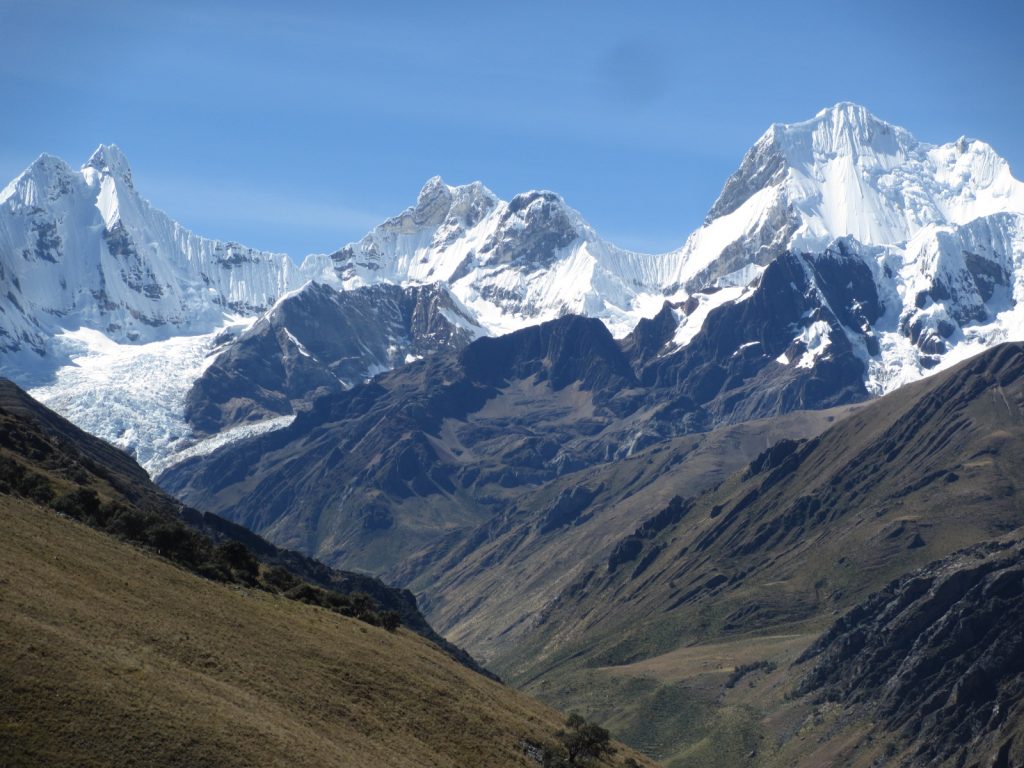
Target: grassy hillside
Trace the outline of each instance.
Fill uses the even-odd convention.
[[[803,671],[791,666],[833,621],[889,582],[960,549],[1009,534],[1024,523],[1024,344],[1008,344],[861,408],[814,440],[783,442],[709,492],[651,516],[599,566],[589,569],[562,591],[530,638],[492,660],[499,673],[556,706],[570,700],[622,737],[675,767],[758,765],[783,748],[791,758],[809,753],[798,742],[829,722],[830,712],[791,694]]]
[[[524,753],[524,743],[553,743],[564,718],[559,713],[461,666],[420,637],[405,630],[392,633],[331,612],[260,591],[214,583],[187,572],[158,557],[23,500],[0,495],[0,736],[0,765],[42,765],[405,766],[538,765]],[[628,753],[621,751],[607,764],[622,764]]]
[[[544,748],[561,755],[567,736],[583,732],[566,724],[566,717],[478,673],[469,659],[449,645],[438,646],[410,595],[358,574],[335,571],[299,555],[280,550],[228,522],[181,507],[151,484],[143,471],[126,456],[68,424],[8,382],[0,381],[0,590],[0,766],[217,765],[415,766],[540,765]],[[637,757],[621,748],[601,764],[622,765]]]
[[[662,442],[622,459],[571,472],[535,488],[503,490],[514,507],[471,533],[428,550],[390,574],[390,580],[421,592],[421,604],[433,624],[451,640],[467,648],[484,663],[529,637],[559,593],[594,567],[607,561],[609,553],[623,536],[678,494],[695,495],[716,485],[782,438],[811,438],[862,406],[846,406],[826,411],[801,411],[766,420],[757,420]]]
[[[440,637],[421,615],[411,591],[395,589],[368,575],[334,569],[297,553],[277,548],[248,530],[216,516],[185,507],[155,486],[143,469],[126,454],[84,432],[31,398],[13,383],[0,378],[0,492],[35,501],[88,524],[149,549],[207,578],[285,593],[301,601],[320,604],[380,625],[399,623],[438,645],[455,659],[477,671],[483,671],[468,654]]]

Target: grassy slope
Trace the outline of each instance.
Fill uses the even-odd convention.
[[[597,564],[606,562],[610,549],[653,512],[664,508],[675,494],[694,495],[718,483],[781,438],[813,437],[856,410],[860,406],[848,406],[827,411],[790,413],[770,420],[759,420],[669,440],[626,458],[564,475],[536,489],[512,488],[518,512],[479,528],[476,547],[467,552],[462,545],[429,561],[410,583],[408,573],[396,573],[396,581],[425,592],[422,598],[433,624],[455,642],[471,648],[475,657],[486,661],[527,638],[559,592]],[[541,532],[538,523],[559,496],[579,486],[597,490],[594,499],[574,523]],[[416,572],[417,564],[412,562],[407,571]]]
[[[420,612],[411,593],[389,587],[374,577],[332,569],[297,553],[279,549],[244,528],[218,517],[187,508],[155,486],[142,468],[122,451],[83,431],[39,403],[11,382],[0,378],[0,494],[34,477],[57,496],[57,507],[102,530],[114,530],[132,542],[144,542],[159,550],[152,535],[154,530],[181,529],[184,524],[196,531],[200,539],[212,539],[214,543],[240,542],[267,566],[283,567],[302,580],[341,595],[367,594],[373,606],[371,614],[363,613],[362,618],[372,620],[372,613],[397,611],[404,626],[438,645],[456,660],[477,671],[483,671],[467,654],[446,641],[432,629]],[[178,543],[173,552],[163,551],[175,563],[191,563],[189,571],[204,573],[198,567],[215,568],[225,576],[214,550],[182,546],[182,536],[172,538]],[[129,522],[117,516],[91,514],[80,505],[60,505],[60,495],[92,490],[106,507],[114,506],[133,510]],[[263,567],[264,586],[276,592],[290,589],[287,585],[266,583],[267,567]],[[41,488],[18,495],[42,501]],[[170,537],[163,535],[161,545],[167,547]],[[358,611],[342,610],[347,615],[358,615]],[[17,475],[23,475],[21,483],[14,481]],[[239,578],[226,579],[238,583]]]
[[[460,666],[405,629],[394,634],[336,614],[256,591],[231,588],[198,578],[157,557],[21,500],[0,496],[0,702],[0,765],[228,765],[406,766],[535,765],[522,755],[521,740],[551,741],[563,718],[555,711]]]
[[[800,740],[821,737],[831,713],[785,697],[802,670],[789,668],[798,656],[838,615],[892,579],[965,546],[1006,534],[1024,523],[1024,375],[1024,346],[1011,344],[864,407],[824,434],[790,473],[766,485],[772,471],[736,475],[700,500],[686,518],[645,545],[663,550],[638,579],[629,574],[642,555],[612,575],[599,568],[579,590],[566,590],[547,627],[494,662],[498,672],[557,707],[570,700],[586,714],[603,721],[618,735],[674,766],[758,765],[782,755],[780,764],[822,764]],[[776,665],[774,672],[755,671],[730,688],[725,685],[736,666],[767,661]],[[821,499],[820,514],[805,516],[793,513],[802,497]],[[759,488],[760,496],[733,515],[740,501]]]

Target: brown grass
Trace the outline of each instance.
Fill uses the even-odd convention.
[[[413,633],[388,632],[336,614],[263,593],[210,583],[143,551],[21,501],[0,496],[0,704],[0,765],[153,766],[537,766],[522,754],[522,741],[551,742],[564,717],[531,699],[461,667]],[[620,748],[616,762],[635,755]]]

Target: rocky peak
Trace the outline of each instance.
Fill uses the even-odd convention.
[[[622,347],[625,353],[633,362],[635,366],[639,367],[655,356],[670,343],[678,326],[678,321],[675,310],[669,301],[665,301],[661,309],[654,317],[641,319],[633,331],[623,340]]]
[[[411,210],[412,218],[419,224],[439,224],[447,215],[452,203],[453,197],[451,188],[444,183],[440,176],[434,176],[425,183],[418,194],[416,204]]]
[[[37,158],[28,168],[6,186],[0,193],[0,204],[5,204],[10,200],[15,205],[23,205],[32,208],[44,208],[59,197],[71,191],[75,180],[76,173],[60,158],[44,153]]]
[[[129,187],[133,187],[131,169],[127,159],[122,151],[117,145],[111,144],[99,145],[82,169],[92,168],[104,175],[109,175],[121,181]]]
[[[480,338],[462,351],[462,363],[467,373],[473,380],[497,386],[508,380],[534,377],[535,381],[548,381],[553,390],[559,390],[577,381],[584,390],[606,390],[611,394],[636,382],[631,365],[601,320],[573,315],[566,316],[496,338]]]
[[[481,249],[481,254],[489,254],[488,262],[492,264],[521,264],[529,270],[547,267],[556,259],[559,250],[566,247],[582,235],[580,223],[559,195],[548,191],[533,191],[517,195],[509,202],[494,232]]]
[[[729,179],[705,219],[706,223],[735,211],[757,192],[781,183],[792,169],[801,169],[814,180],[822,174],[810,170],[841,157],[853,164],[887,169],[900,164],[920,145],[907,131],[879,119],[862,106],[847,102],[842,102],[818,112],[813,119],[792,124],[774,123],[758,140],[745,155],[740,167]],[[849,233],[836,231],[835,236]]]

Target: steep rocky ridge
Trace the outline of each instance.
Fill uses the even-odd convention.
[[[941,374],[864,405],[812,441],[783,440],[715,488],[690,498],[680,498],[651,513],[631,534],[605,545],[603,562],[584,571],[547,604],[530,632],[488,660],[508,678],[556,703],[570,691],[590,691],[589,712],[612,716],[604,704],[609,690],[630,695],[631,706],[619,716],[620,733],[641,731],[640,723],[670,716],[658,708],[666,696],[681,696],[744,744],[788,726],[781,720],[716,721],[738,706],[769,707],[785,720],[782,703],[794,680],[785,670],[830,622],[891,581],[960,549],[1016,531],[1024,521],[1020,482],[1024,474],[1024,344],[1005,344]],[[741,693],[724,687],[732,659],[767,665],[767,681]],[[666,759],[694,748],[705,731],[690,725],[663,736],[655,753]],[[711,667],[693,666],[705,648],[703,659],[722,659]],[[774,751],[761,744],[762,758]]]
[[[608,449],[592,436],[617,420],[617,412],[636,410],[635,376],[628,362],[600,320],[568,317],[496,339],[479,339],[461,352],[436,355],[385,374],[345,392],[320,397],[287,428],[221,449],[210,456],[184,462],[160,476],[161,484],[202,507],[220,511],[278,541],[314,553],[329,563],[343,562],[378,573],[430,542],[483,523],[502,502],[494,493],[554,478],[565,466],[590,463]]]
[[[568,474],[623,458],[664,440],[760,416],[847,403],[867,397],[854,375],[847,390],[821,377],[828,366],[786,368],[748,343],[729,316],[732,305],[713,310],[724,318],[706,323],[692,343],[696,352],[659,377],[639,368],[635,341],[617,342],[599,320],[568,316],[501,337],[477,339],[458,354],[440,354],[383,375],[348,392],[323,395],[286,429],[227,446],[212,454],[181,463],[160,476],[160,483],[193,505],[219,512],[277,541],[334,563],[383,573],[423,547],[443,541],[451,543],[514,506],[515,496]],[[754,292],[768,296],[779,282],[790,298],[796,295],[786,272],[777,282],[766,278]],[[742,410],[721,405],[743,399],[746,388],[759,392],[764,401]],[[836,371],[857,370],[857,357],[836,348]],[[787,326],[799,313],[781,309],[774,325],[758,326],[761,333]],[[722,350],[735,350],[721,367],[716,361]]]
[[[270,311],[221,351],[190,388],[185,405],[185,418],[199,434],[213,434],[239,424],[291,414],[310,403],[319,394],[342,391],[390,369],[443,350],[459,350],[483,332],[442,285],[403,287],[381,284],[342,292],[312,281],[299,290],[280,299]]]
[[[420,594],[421,605],[446,636],[461,644],[471,645],[482,660],[496,657],[528,636],[544,621],[549,607],[565,589],[608,560],[610,548],[618,547],[624,531],[631,531],[648,518],[652,509],[670,508],[676,494],[694,495],[713,487],[780,439],[813,437],[856,407],[852,406],[822,411],[798,412],[768,420],[756,420],[665,441],[621,459],[565,474],[540,486],[513,489],[502,511],[467,535],[449,537],[410,558],[387,573],[388,581],[409,586]]]
[[[806,671],[797,694],[814,697],[819,703],[838,702],[846,707],[835,727],[845,731],[864,719],[875,724],[869,739],[859,738],[853,747],[845,746],[844,762],[853,762],[856,748],[882,754],[894,765],[1012,766],[1024,760],[1024,546],[1019,534],[963,551],[898,579],[848,612],[796,660]],[[867,764],[868,755],[857,755],[856,763]],[[842,742],[833,732],[828,741]]]

